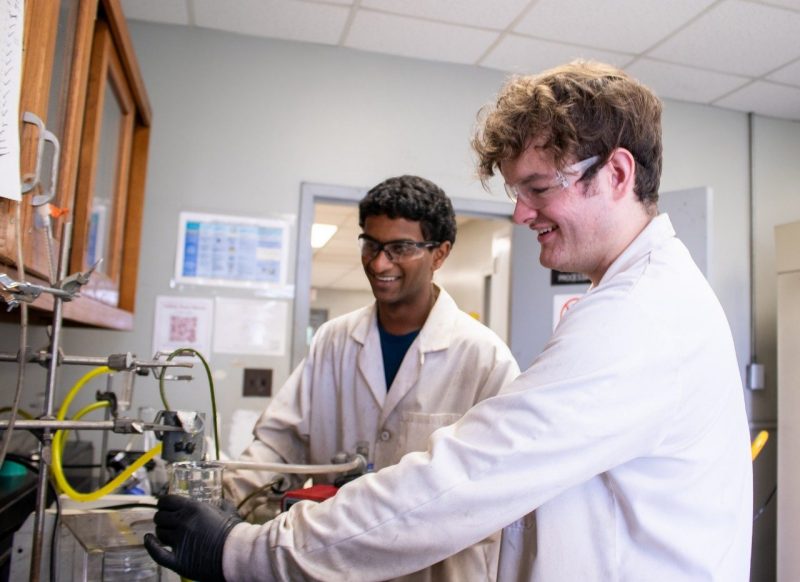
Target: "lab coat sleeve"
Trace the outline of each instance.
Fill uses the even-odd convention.
[[[310,386],[312,380],[313,355],[309,355],[294,371],[276,394],[255,425],[253,432],[254,439],[240,457],[240,461],[270,463],[292,463],[303,464],[307,463],[308,417]],[[260,487],[278,478],[289,479],[288,485],[298,485],[293,478],[266,471],[240,470],[226,470],[223,483],[226,498],[231,499],[237,506],[248,495]]]
[[[534,364],[499,395],[477,404],[458,422],[433,433],[428,451],[408,454],[396,465],[363,477],[343,487],[335,498],[321,504],[300,503],[264,526],[239,525],[231,533],[224,547],[224,573],[228,580],[338,580],[346,572],[348,580],[382,580],[424,568],[496,532],[562,492],[654,448],[663,439],[681,396],[676,378],[680,366],[673,359],[675,338],[657,331],[646,306],[640,306],[623,294],[607,293],[576,304]]]
[[[480,401],[497,394],[519,376],[520,370],[515,358],[505,344],[500,344],[496,349],[494,361],[494,365],[489,371],[485,381],[481,390]]]

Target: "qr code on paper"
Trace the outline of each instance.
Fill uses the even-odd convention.
[[[171,315],[170,319],[169,342],[182,342],[195,343],[197,335],[197,318],[189,316],[181,316]]]

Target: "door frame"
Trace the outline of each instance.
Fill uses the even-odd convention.
[[[314,211],[316,203],[358,203],[367,192],[368,188],[351,187],[317,183],[301,182],[300,199],[297,224],[297,246],[295,272],[295,295],[294,299],[290,365],[292,370],[301,362],[307,353],[306,338],[306,331],[309,321],[311,285],[311,272],[312,250],[310,243],[312,225],[314,221]],[[510,218],[513,212],[513,206],[508,202],[459,198],[450,198],[456,214],[490,218]],[[509,295],[509,312],[511,312],[511,296]],[[512,262],[515,250],[512,243]]]

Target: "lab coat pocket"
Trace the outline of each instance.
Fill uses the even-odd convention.
[[[431,434],[436,430],[442,427],[455,423],[463,415],[456,413],[438,413],[404,412],[401,419],[403,429],[402,432],[404,440],[404,452],[419,451],[424,451],[428,449],[428,441]]]

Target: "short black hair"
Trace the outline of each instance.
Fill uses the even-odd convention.
[[[359,226],[363,229],[367,217],[384,215],[391,219],[402,218],[420,223],[422,233],[426,240],[440,242],[448,241],[454,244],[456,236],[456,227],[455,214],[450,200],[442,189],[430,181],[417,176],[405,175],[387,179],[372,188],[359,203]]]

